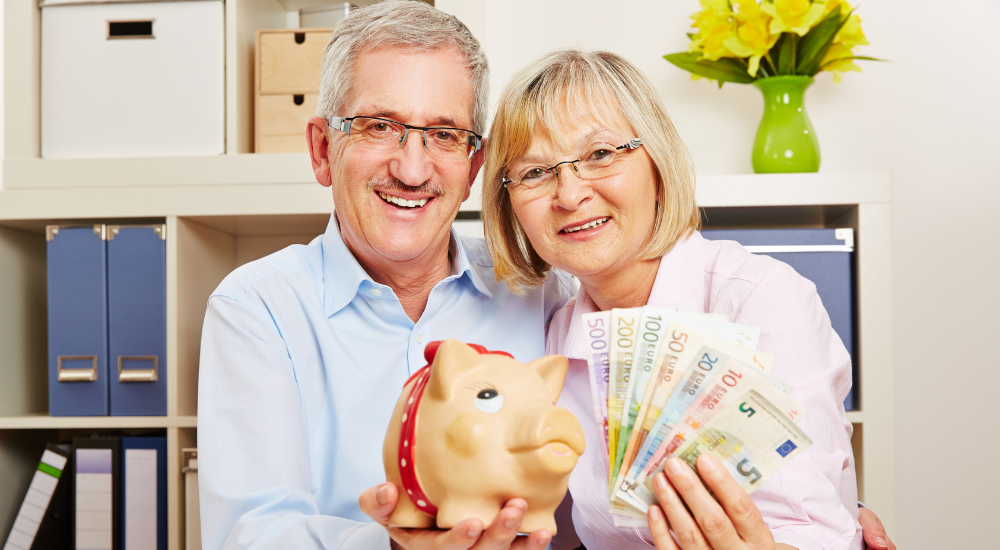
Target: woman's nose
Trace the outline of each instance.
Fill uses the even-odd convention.
[[[553,203],[557,207],[568,210],[576,210],[589,200],[593,194],[590,182],[581,178],[574,164],[559,166],[555,182],[555,195]]]

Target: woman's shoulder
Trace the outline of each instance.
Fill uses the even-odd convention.
[[[711,302],[730,302],[731,306],[736,306],[735,302],[741,303],[762,287],[779,289],[787,295],[815,294],[815,287],[812,282],[798,274],[791,266],[769,256],[750,253],[741,245],[734,241],[715,241],[705,240],[705,283],[709,292]]]

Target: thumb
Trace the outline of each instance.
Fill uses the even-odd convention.
[[[396,505],[398,498],[398,491],[395,485],[387,482],[370,488],[365,490],[359,498],[359,504],[362,511],[376,522],[382,525],[387,525],[390,516]]]

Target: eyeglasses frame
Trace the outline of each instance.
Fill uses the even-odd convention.
[[[352,123],[356,118],[363,118],[384,121],[404,127],[405,131],[399,143],[400,149],[405,145],[410,129],[421,131],[423,147],[429,152],[426,141],[426,131],[438,129],[443,130],[457,130],[467,132],[475,136],[475,140],[474,149],[468,154],[467,158],[470,158],[482,148],[483,137],[473,131],[461,128],[440,126],[428,127],[423,127],[405,124],[397,121],[380,117],[359,115],[352,117],[346,117],[332,116],[327,118],[326,121],[329,127],[339,130],[350,136]]]
[[[636,137],[628,140],[628,142],[615,148],[616,152],[627,147],[631,151],[642,146],[642,142],[640,138]],[[556,164],[551,167],[543,169],[546,171],[550,171],[554,170],[563,164],[570,164],[578,175],[579,171],[576,165],[579,162],[583,159],[577,159],[572,161],[563,161]],[[502,185],[509,190],[508,185],[509,183],[513,183],[513,180],[509,179],[505,176],[502,176]],[[557,178],[558,178],[558,171],[554,171]]]

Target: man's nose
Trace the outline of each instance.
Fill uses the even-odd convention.
[[[573,211],[579,208],[592,197],[593,193],[590,182],[581,178],[574,164],[565,164],[559,167],[554,183],[555,189],[554,205],[560,208]]]
[[[433,159],[429,155],[424,146],[422,132],[411,130],[407,135],[403,144],[391,157],[389,165],[391,174],[401,182],[406,185],[415,187],[421,185],[431,178],[434,171]]]

